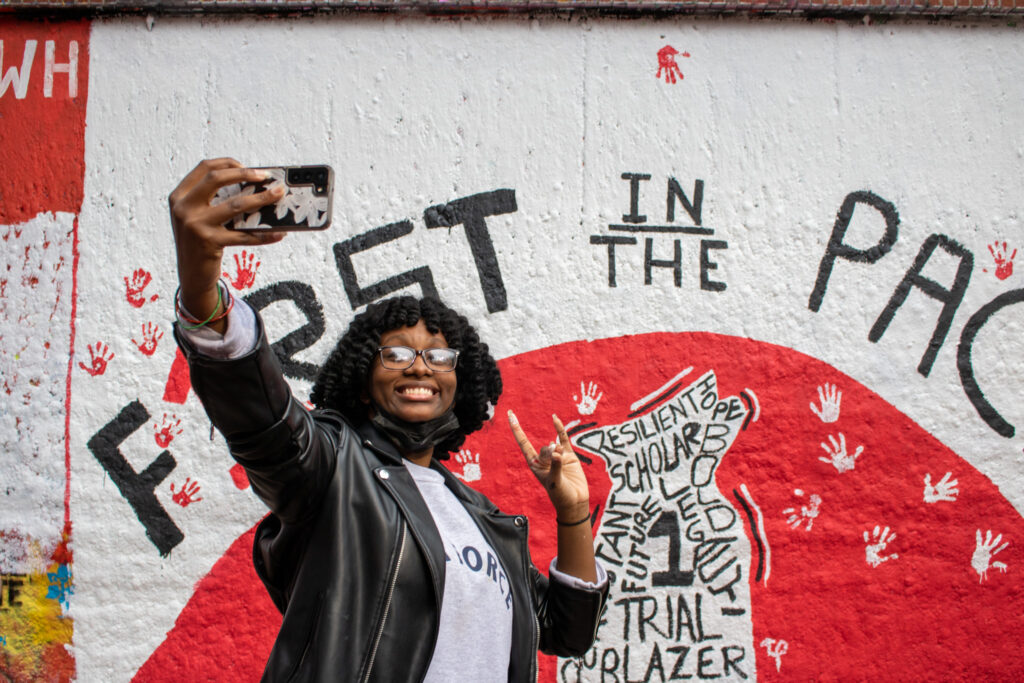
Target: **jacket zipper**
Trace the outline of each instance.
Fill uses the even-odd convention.
[[[537,683],[538,679],[537,656],[537,651],[539,646],[540,628],[538,618],[535,613],[533,620],[534,624],[534,642],[532,666],[534,683]]]
[[[364,683],[369,680],[371,674],[380,640],[387,621],[387,617],[394,591],[403,557],[406,540],[406,523],[402,523],[400,542],[398,557],[393,568],[384,605],[384,609],[381,618],[374,640],[367,665],[365,675],[362,679]]]
[[[538,617],[531,604],[531,612],[533,624],[533,642],[531,650],[532,655],[531,664],[532,680],[537,683],[539,674],[537,664],[537,654],[539,646],[540,636],[540,626]],[[534,602],[534,593],[535,589],[529,573],[529,564],[526,559],[528,555],[528,542],[524,538],[521,543],[522,546],[520,554],[523,559],[523,566],[525,581],[530,598],[530,603]],[[526,537],[528,537],[528,522],[526,522]]]

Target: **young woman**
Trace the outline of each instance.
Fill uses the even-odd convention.
[[[537,650],[564,656],[582,655],[592,644],[607,591],[607,578],[594,560],[587,481],[562,424],[554,417],[557,441],[536,452],[510,411],[508,420],[527,463],[552,503],[558,526],[558,556],[546,578],[530,561],[525,517],[503,514],[487,498],[465,486],[438,463],[483,424],[501,392],[501,378],[495,362],[466,319],[437,300],[400,297],[376,302],[356,316],[321,370],[311,398],[318,409],[310,411],[291,395],[256,313],[219,284],[223,248],[278,242],[283,234],[236,232],[222,227],[233,216],[265,206],[281,196],[273,189],[211,205],[211,199],[223,186],[264,177],[228,158],[201,162],[169,196],[180,283],[175,336],[189,361],[193,388],[271,513],[257,528],[254,565],[284,619],[264,674],[265,681],[534,681]]]

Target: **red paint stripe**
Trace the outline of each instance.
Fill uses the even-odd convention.
[[[66,382],[65,409],[65,481],[64,504],[64,518],[65,530],[70,530],[71,457],[70,438],[72,380],[75,352],[77,305],[77,274],[80,254],[79,247],[79,219],[76,214],[73,223],[72,248],[72,266],[71,275],[72,279],[69,346]]]

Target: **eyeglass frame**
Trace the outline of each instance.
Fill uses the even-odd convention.
[[[457,368],[460,351],[447,347],[433,347],[422,349],[414,349],[413,347],[402,345],[388,345],[386,346],[379,346],[376,351],[376,354],[381,363],[381,367],[388,370],[403,371],[411,367],[415,364],[417,357],[421,357],[426,367],[435,372],[452,372]],[[382,352],[387,349],[397,348],[406,349],[413,352],[412,360],[406,366],[399,368],[386,366]],[[432,351],[441,351],[439,350],[450,351],[454,354],[454,361],[451,368],[438,368],[432,365],[425,354],[425,352]]]

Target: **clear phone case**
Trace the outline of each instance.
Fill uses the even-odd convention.
[[[225,186],[216,194],[212,203],[217,204],[239,195],[251,195],[282,183],[286,188],[284,196],[275,203],[264,207],[258,211],[237,216],[225,225],[231,229],[248,231],[267,230],[324,230],[331,224],[333,201],[333,171],[329,165],[313,166],[259,167],[270,173],[270,177],[263,181]]]

